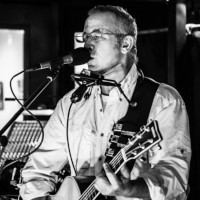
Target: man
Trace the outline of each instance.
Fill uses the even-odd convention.
[[[184,102],[178,93],[175,89],[165,84],[159,84],[152,101],[148,117],[148,122],[151,120],[157,120],[162,137],[162,141],[148,152],[145,159],[136,159],[134,166],[130,169],[125,164],[120,170],[121,175],[116,175],[107,163],[104,163],[105,159],[105,152],[109,145],[109,139],[113,132],[113,126],[122,118],[126,115],[128,109],[129,103],[125,97],[126,96],[130,100],[133,95],[138,81],[142,74],[137,69],[137,52],[136,48],[137,28],[135,20],[122,8],[113,6],[98,6],[90,11],[84,26],[83,39],[85,46],[90,52],[91,58],[88,63],[89,70],[102,75],[107,79],[113,80],[120,84],[125,96],[116,87],[111,86],[99,85],[89,88],[89,98],[82,98],[80,102],[72,104],[70,99],[74,90],[65,95],[58,103],[56,108],[45,128],[45,133],[44,140],[40,148],[29,159],[22,173],[24,183],[19,186],[21,196],[25,200],[48,196],[51,192],[55,192],[57,180],[57,173],[68,161],[70,164],[71,175],[96,176],[94,184],[95,189],[105,196],[113,196],[117,199],[147,199],[158,200],[165,199],[169,200],[180,199],[187,199],[189,169],[191,153],[188,118]]]

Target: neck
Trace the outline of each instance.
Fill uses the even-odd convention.
[[[132,66],[133,63],[132,62],[130,63],[129,64],[125,66],[121,65],[117,67],[113,68],[113,69],[112,73],[106,74],[103,76],[107,79],[113,80],[117,82],[118,83],[119,83],[125,78],[129,71]],[[109,95],[110,91],[115,87],[113,86],[101,86],[101,90],[102,94]]]

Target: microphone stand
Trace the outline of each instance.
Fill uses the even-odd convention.
[[[0,131],[0,146],[6,146],[8,142],[8,140],[6,136],[3,136],[3,134],[9,127],[18,117],[25,109],[26,108],[28,108],[36,99],[50,83],[56,78],[58,74],[60,69],[59,70],[59,66],[58,68],[53,69],[46,78],[46,79],[33,93],[25,102],[23,106],[23,107],[20,108],[6,124]]]

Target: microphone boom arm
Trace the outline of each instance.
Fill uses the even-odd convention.
[[[46,79],[35,91],[25,102],[23,106],[23,107],[20,108],[6,124],[0,131],[0,146],[6,146],[8,141],[6,137],[7,136],[2,136],[3,134],[9,127],[18,117],[25,109],[26,108],[28,108],[36,99],[43,91],[57,76],[59,72],[59,69],[53,69],[46,78]]]

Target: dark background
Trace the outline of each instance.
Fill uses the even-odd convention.
[[[84,0],[48,0],[0,0],[0,28],[25,29],[25,55],[24,64],[25,68],[29,68],[35,64],[55,58],[59,56],[64,56],[74,48],[73,32],[79,32],[83,30],[84,22],[87,16],[87,11],[95,5],[100,4],[109,4],[122,6],[128,10],[136,19],[139,28],[138,43],[138,53],[139,61],[138,65],[143,71],[146,76],[150,76],[158,81],[167,83],[178,89],[185,101],[190,119],[192,145],[193,153],[191,164],[190,177],[189,181],[191,189],[189,199],[200,199],[199,189],[200,187],[199,180],[200,176],[199,174],[200,164],[198,159],[200,136],[199,137],[200,119],[200,109],[199,105],[200,99],[200,92],[199,88],[200,84],[200,38],[185,34],[185,23],[200,23],[200,5],[199,0],[182,1],[174,0],[169,1],[163,0]],[[64,66],[56,79],[41,95],[30,107],[36,110],[41,104],[48,108],[53,109],[60,98],[67,92],[72,89],[74,85],[71,79],[71,73],[73,73],[73,67]],[[45,79],[49,72],[48,70],[25,74],[24,92],[27,99]],[[177,8],[180,3],[186,6],[186,14]]]

